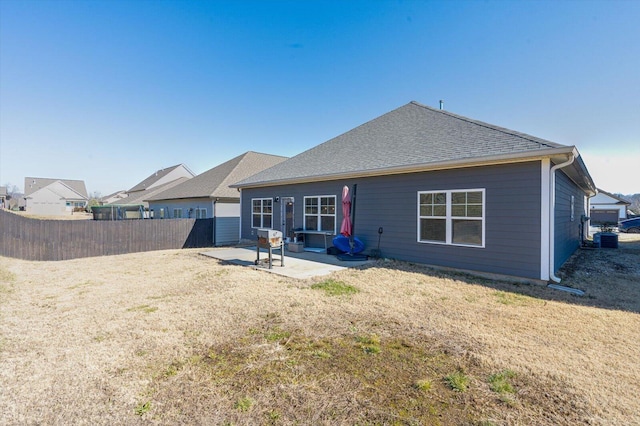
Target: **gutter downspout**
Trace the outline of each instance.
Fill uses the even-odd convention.
[[[217,217],[216,206],[218,199],[217,198],[213,201],[212,206],[212,233],[213,231],[212,240],[213,246],[216,247],[216,221]]]
[[[556,170],[563,168],[571,164],[575,161],[576,155],[574,150],[567,161],[553,166],[550,170],[550,185],[549,222],[550,229],[549,248],[549,274],[550,280],[556,283],[560,283],[562,279],[555,275],[555,197],[555,174]]]

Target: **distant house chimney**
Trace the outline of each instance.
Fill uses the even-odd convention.
[[[440,110],[444,110],[444,102],[445,101],[441,100],[439,102],[439,108]]]

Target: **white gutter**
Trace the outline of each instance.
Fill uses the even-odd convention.
[[[560,283],[562,279],[555,275],[555,199],[555,174],[556,170],[563,168],[573,163],[576,157],[576,153],[575,150],[568,155],[570,155],[569,159],[565,162],[553,166],[550,170],[550,187],[549,194],[550,198],[549,207],[549,225],[550,229],[549,236],[549,278],[556,283]]]

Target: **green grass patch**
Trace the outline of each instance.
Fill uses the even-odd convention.
[[[511,379],[515,378],[516,374],[510,370],[505,370],[501,372],[491,375],[488,380],[491,390],[498,393],[502,394],[507,393],[514,393],[515,391],[513,384],[511,383]]]
[[[235,402],[234,407],[237,411],[245,412],[249,410],[253,404],[253,400],[251,398],[247,397],[242,397]]]
[[[139,416],[143,416],[146,413],[151,409],[151,401],[146,401],[146,402],[139,404],[135,409],[135,414]]]
[[[343,283],[345,282],[329,279],[319,283],[315,283],[310,288],[324,291],[326,295],[333,296],[339,296],[350,295],[358,293],[360,290],[353,286]]]
[[[537,300],[532,297],[516,293],[506,292],[500,291],[496,291],[494,294],[497,302],[505,305],[526,306],[531,304]]]
[[[274,329],[267,331],[264,335],[265,339],[270,342],[282,341],[283,340],[287,339],[291,336],[291,332],[283,330],[278,327],[275,327]]]
[[[421,379],[416,381],[415,381],[413,386],[417,389],[423,391],[427,391],[431,390],[432,386],[432,382],[430,380],[426,379]]]
[[[128,312],[133,312],[138,311],[147,313],[151,313],[157,311],[158,309],[157,307],[153,307],[149,305],[138,305],[140,306],[132,307],[127,309]]]
[[[469,377],[459,370],[446,376],[445,379],[446,383],[455,391],[460,392],[466,392],[469,382]]]
[[[373,334],[369,336],[357,336],[356,340],[361,348],[363,349],[365,353],[370,354],[377,354],[381,352],[380,339],[376,334]]]

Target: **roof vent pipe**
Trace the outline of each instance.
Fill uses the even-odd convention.
[[[445,101],[441,100],[439,102],[439,108],[440,110],[444,110],[444,102]]]

